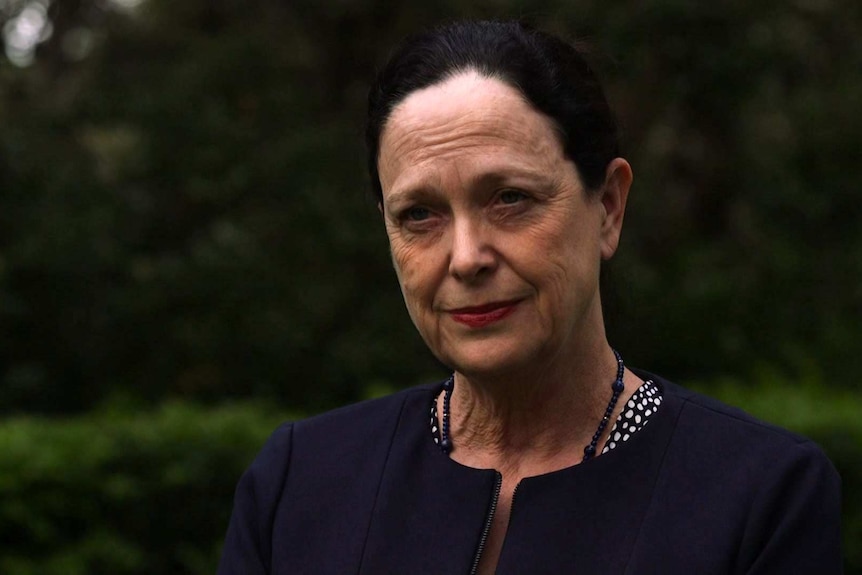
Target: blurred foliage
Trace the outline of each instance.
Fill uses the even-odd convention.
[[[376,66],[400,37],[417,28],[454,17],[524,17],[545,29],[591,41],[623,129],[625,148],[636,175],[622,247],[610,268],[606,295],[611,339],[629,361],[675,379],[747,375],[767,365],[791,378],[814,368],[825,382],[861,387],[849,374],[862,370],[858,344],[862,329],[862,240],[859,155],[862,126],[862,6],[854,0],[771,0],[704,4],[669,0],[600,2],[490,0],[429,3],[197,0],[1,0],[0,15],[9,60],[0,62],[0,405],[0,412],[83,412],[118,393],[151,402],[174,396],[208,401],[255,396],[303,409],[317,409],[358,399],[368,381],[387,389],[405,386],[441,373],[404,313],[378,215],[368,198],[361,138],[365,91]]]
[[[201,574],[214,572],[231,506],[234,483],[280,418],[271,408],[250,404],[208,409],[177,401],[151,413],[105,410],[68,419],[37,417],[9,418],[0,428],[0,540],[0,572],[10,575],[102,575]],[[726,382],[711,389],[719,398],[745,406],[754,414],[814,438],[828,453],[844,480],[844,530],[846,575],[862,575],[862,477],[862,463],[857,454],[862,435],[862,425],[857,415],[862,408],[860,394],[835,394],[813,386],[784,383],[753,387]]]
[[[171,403],[151,413],[105,410],[72,419],[49,420],[37,417],[9,418],[0,424],[0,528],[0,572],[9,575],[54,575],[213,574],[231,510],[233,491],[240,474],[281,419],[271,408],[251,405],[205,409],[185,403]]]
[[[858,423],[861,357],[857,350],[862,333],[862,172],[858,164],[862,125],[862,5],[854,0],[764,0],[757,2],[490,0],[413,3],[376,0],[0,0],[0,23],[5,51],[0,66],[0,414],[0,572],[14,574],[212,573],[239,474],[280,418],[271,407],[214,404],[249,397],[308,413],[441,375],[405,314],[378,215],[368,196],[362,142],[365,91],[376,68],[399,38],[419,28],[456,17],[523,17],[542,28],[594,44],[594,59],[618,115],[635,178],[621,251],[606,271],[605,300],[611,339],[630,362],[677,380],[702,381],[707,392],[816,439],[826,449],[844,478],[848,575],[862,575],[862,429]]]

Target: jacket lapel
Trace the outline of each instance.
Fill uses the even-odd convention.
[[[516,491],[509,526],[497,571],[497,575],[573,573],[573,567],[580,573],[623,574],[638,537],[640,527],[650,504],[665,451],[670,441],[681,405],[665,396],[662,411],[641,430],[635,440],[621,444],[612,451],[581,465],[523,480]]]
[[[425,416],[431,404],[432,394],[417,394],[404,406],[384,471],[363,553],[360,573],[370,575],[410,575],[469,574],[496,485],[496,471],[467,468],[449,459],[433,441]]]

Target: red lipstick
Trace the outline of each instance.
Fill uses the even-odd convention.
[[[479,306],[459,308],[449,311],[450,315],[455,321],[466,325],[473,328],[478,328],[486,326],[501,320],[515,311],[518,301],[511,301],[509,302],[499,302],[487,304]]]

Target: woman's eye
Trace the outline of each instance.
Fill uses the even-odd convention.
[[[419,207],[413,207],[406,210],[403,215],[405,219],[409,221],[416,222],[423,221],[429,218],[431,214],[427,208]]]
[[[501,203],[506,204],[514,204],[519,202],[527,198],[526,194],[522,192],[515,190],[506,190],[501,193],[499,197]]]

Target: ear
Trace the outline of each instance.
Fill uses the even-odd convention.
[[[604,214],[601,230],[601,248],[602,258],[606,260],[611,258],[617,249],[619,243],[628,194],[633,178],[631,167],[624,158],[615,158],[608,165],[600,199]]]

